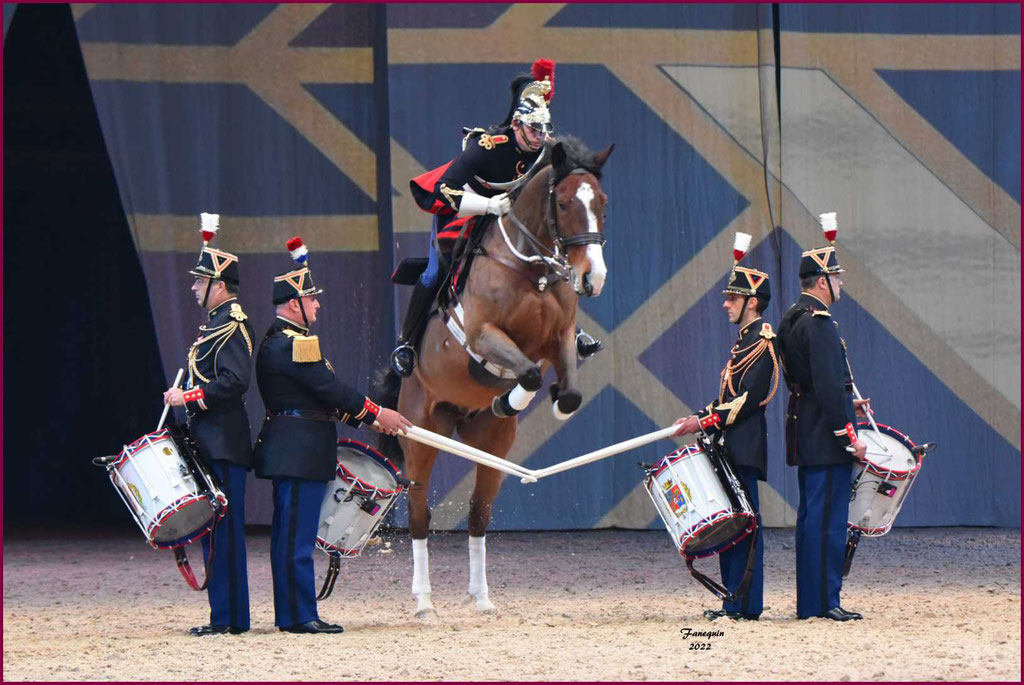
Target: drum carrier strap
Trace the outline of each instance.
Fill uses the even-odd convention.
[[[333,591],[335,583],[340,571],[340,564],[341,554],[331,553],[330,558],[329,567],[322,587],[317,597],[318,601],[323,600],[330,596]]]
[[[192,590],[203,591],[208,587],[215,551],[215,535],[218,524],[224,516],[223,506],[212,490],[213,474],[204,461],[192,435],[187,429],[176,424],[168,424],[167,429],[192,472],[196,482],[206,482],[210,485],[209,500],[214,511],[214,518],[209,533],[209,549],[204,566],[204,581],[200,584],[189,562],[184,544],[174,548],[175,561],[179,572]]]
[[[694,556],[684,555],[686,565],[693,577],[722,601],[735,602],[747,594],[752,578],[756,554],[757,539],[760,532],[760,528],[755,517],[745,572],[742,579],[735,592],[731,592],[725,587],[693,567]],[[737,488],[749,499],[745,492],[743,485],[731,471],[719,445],[712,440],[702,438],[700,442],[704,448],[714,468],[723,473],[732,486],[727,493],[731,501],[737,496],[731,488]]]

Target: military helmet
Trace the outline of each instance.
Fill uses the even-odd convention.
[[[233,254],[211,248],[209,244],[219,229],[219,214],[204,213],[200,214],[201,222],[200,231],[203,237],[203,246],[196,266],[188,272],[192,275],[218,279],[237,287],[240,282],[238,262],[238,257]]]
[[[802,253],[799,269],[799,275],[801,279],[817,276],[827,276],[846,272],[838,262],[834,244],[837,234],[836,212],[819,214],[819,219],[826,239],[830,245],[806,251]]]
[[[524,126],[528,126],[541,133],[550,134],[554,132],[549,104],[554,94],[554,78],[555,62],[541,58],[532,65],[530,74],[517,76],[511,83],[512,99],[509,113],[502,125],[506,126],[515,121]]]
[[[739,265],[739,263],[747,253],[751,240],[751,235],[739,232],[735,235],[733,252],[734,260],[734,265],[725,289],[721,292],[725,294],[735,294],[749,297],[753,296],[765,301],[769,300],[771,296],[769,278],[767,273],[751,268]]]
[[[314,284],[312,274],[308,265],[308,250],[300,237],[296,236],[287,241],[286,246],[293,260],[298,264],[300,268],[275,276],[272,295],[274,305],[280,305],[293,298],[298,298],[321,294],[323,290]]]

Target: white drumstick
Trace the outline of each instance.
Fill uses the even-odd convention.
[[[404,430],[402,434],[410,439],[469,460],[520,478],[526,483],[537,482],[533,471],[514,463],[447,437],[418,427],[413,426]],[[379,422],[374,423],[379,426]]]
[[[874,419],[872,412],[865,410],[865,413],[871,425],[878,436],[878,441],[883,451],[888,455],[889,451]],[[858,400],[863,400],[863,399],[855,383],[851,383],[853,391]]]
[[[162,429],[171,405],[166,402],[160,420],[156,429],[158,431]],[[173,384],[172,384],[171,388],[177,388],[183,376],[183,368],[179,368]]]
[[[630,439],[580,456],[540,470],[535,471],[531,474],[539,478],[594,462],[656,441],[670,437],[680,429],[677,425],[666,428]]]

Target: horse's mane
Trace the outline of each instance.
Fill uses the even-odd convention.
[[[553,182],[556,184],[575,169],[583,169],[592,174],[600,181],[601,175],[601,166],[595,161],[596,153],[592,151],[580,140],[572,135],[551,139],[545,142],[544,149],[539,162],[530,171],[527,177],[527,182],[544,169],[551,166],[551,150],[556,144],[561,143],[566,154],[566,161],[563,167],[554,171]]]

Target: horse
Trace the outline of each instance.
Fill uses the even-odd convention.
[[[518,414],[541,388],[544,370],[553,366],[557,379],[550,389],[554,416],[565,421],[579,408],[583,398],[576,386],[577,371],[575,337],[578,298],[600,296],[607,274],[603,256],[606,197],[600,185],[601,170],[615,145],[595,154],[573,137],[546,142],[544,152],[529,172],[516,181],[511,212],[495,220],[475,248],[472,268],[458,295],[454,291],[441,316],[432,316],[424,333],[414,374],[402,381],[392,370],[378,375],[378,389],[392,407],[397,386],[397,409],[416,426],[450,437],[456,430],[463,442],[504,459],[515,441]],[[397,444],[404,456],[406,476],[413,484],[409,491],[409,530],[412,538],[414,567],[412,587],[418,619],[434,614],[428,568],[427,540],[431,515],[427,499],[430,474],[438,450],[400,436]],[[468,517],[470,569],[469,598],[483,614],[495,611],[486,580],[485,535],[503,475],[499,471],[478,464]]]

